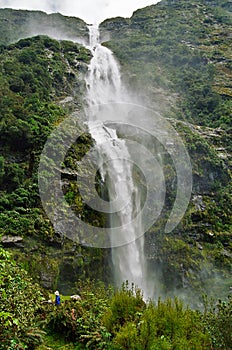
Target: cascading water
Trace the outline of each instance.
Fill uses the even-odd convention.
[[[97,26],[90,26],[90,48],[92,52],[93,56],[89,68],[89,73],[86,79],[87,87],[87,100],[89,107],[93,106],[100,105],[105,103],[121,101],[122,90],[120,73],[117,62],[115,60],[111,51],[99,43],[99,32]]]
[[[104,121],[117,121],[118,111],[116,103],[123,101],[125,93],[121,81],[120,73],[118,65],[111,51],[99,43],[99,29],[95,26],[90,26],[90,46],[93,56],[89,66],[89,70],[86,79],[87,92],[86,99],[89,109],[89,126],[92,137],[95,139],[98,152],[98,164],[102,178],[107,188],[109,199],[111,203],[120,198],[121,204],[121,210],[110,213],[110,227],[112,227],[112,232],[110,236],[112,251],[112,260],[114,267],[115,283],[119,286],[126,281],[133,283],[142,289],[145,296],[149,296],[146,285],[146,266],[144,254],[144,242],[142,232],[142,223],[140,219],[133,223],[133,219],[140,210],[141,202],[141,194],[133,179],[133,168],[128,148],[125,141],[119,138],[115,129],[104,125]],[[101,105],[107,105],[107,116],[101,116]],[[119,245],[123,240],[122,235],[127,235],[126,241],[130,244]],[[96,110],[97,108],[102,121],[95,120]],[[118,226],[125,227],[125,230],[117,230]]]

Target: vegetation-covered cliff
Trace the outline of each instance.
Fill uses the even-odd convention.
[[[224,294],[228,293],[231,282],[231,161],[231,113],[232,109],[231,60],[231,3],[226,1],[161,1],[160,3],[135,11],[131,18],[115,18],[104,21],[100,27],[105,45],[112,49],[121,65],[125,82],[136,93],[137,99],[165,115],[175,127],[185,141],[190,156],[193,169],[193,191],[190,206],[182,222],[174,234],[164,236],[162,223],[155,225],[146,236],[147,242],[147,254],[153,270],[161,271],[163,287],[167,292],[175,286],[183,291],[188,286],[196,284],[208,286],[208,290],[217,290],[224,284]]]
[[[1,33],[0,44],[6,45],[17,41],[20,39],[39,35],[48,35],[53,38],[58,39],[67,39],[76,41],[78,37],[81,41],[88,40],[88,29],[85,22],[83,20],[73,17],[66,17],[58,13],[52,14],[49,15],[41,11],[30,11],[16,10],[5,8],[7,9],[0,9],[0,29]]]
[[[95,287],[83,286],[81,281],[88,278],[102,281],[107,284],[111,281],[110,252],[106,250],[85,248],[64,238],[59,231],[54,229],[45,214],[40,201],[37,181],[39,158],[47,138],[55,127],[71,113],[75,112],[81,123],[81,111],[84,104],[85,84],[84,79],[91,56],[90,52],[80,44],[72,42],[87,42],[88,28],[83,21],[58,14],[48,15],[41,12],[0,9],[0,26],[1,30],[0,47],[0,135],[0,235],[4,248],[0,252],[0,293],[2,302],[0,312],[3,349],[13,349],[21,338],[31,349],[43,336],[34,325],[45,317],[47,329],[53,332],[55,326],[73,342],[79,341],[90,348],[135,349],[187,349],[190,345],[194,349],[229,349],[231,343],[226,334],[231,334],[230,317],[231,303],[220,304],[214,309],[207,305],[204,318],[196,312],[184,311],[177,300],[174,305],[162,303],[145,307],[138,294],[136,299],[128,290],[113,297],[109,289],[104,296],[103,288],[97,290],[99,301],[91,294]],[[164,234],[164,225],[171,208],[176,178],[170,168],[170,159],[165,165],[167,189],[167,208],[157,222],[145,235],[146,254],[151,276],[157,283],[157,296],[181,296],[193,305],[198,307],[202,292],[225,300],[232,286],[231,271],[232,252],[231,233],[231,114],[232,107],[231,62],[231,1],[184,1],[164,0],[157,4],[136,11],[131,18],[120,18],[108,19],[100,25],[102,40],[115,54],[120,63],[124,82],[141,103],[157,110],[168,119],[178,132],[185,143],[189,153],[193,169],[193,191],[189,207],[182,221],[172,233]],[[84,299],[80,305],[69,303],[61,310],[39,309],[43,298],[48,296],[42,288],[53,289],[58,287],[65,294],[81,291]],[[69,179],[70,184],[64,192],[67,200],[77,214],[100,226],[104,224],[104,218],[87,209],[81,200],[75,181]],[[66,158],[66,167],[72,168],[75,159],[80,159],[92,145],[91,137],[85,133],[71,148]],[[33,285],[24,270],[40,285]],[[179,329],[191,335],[181,338]],[[195,333],[191,331],[192,324],[196,324]],[[122,304],[123,318],[118,312]],[[21,291],[28,300],[21,300]],[[11,250],[12,256],[8,256],[5,250]],[[71,314],[73,307],[78,316]],[[39,291],[33,296],[33,288]],[[18,310],[19,302],[23,306]]]
[[[79,113],[83,104],[83,94],[85,87],[83,80],[86,73],[88,63],[91,57],[90,52],[80,45],[67,41],[58,42],[45,36],[38,36],[21,40],[17,43],[2,48],[1,54],[1,138],[0,142],[1,154],[1,175],[0,179],[1,187],[1,196],[0,233],[5,246],[12,246],[19,249],[14,250],[15,254],[31,272],[36,279],[48,288],[55,288],[59,274],[64,277],[59,278],[68,291],[68,282],[73,283],[77,278],[84,277],[86,272],[81,267],[86,259],[86,266],[93,278],[91,264],[100,259],[100,265],[104,267],[102,254],[91,251],[91,259],[88,252],[82,255],[82,248],[68,245],[63,253],[61,248],[62,242],[59,232],[55,233],[51,224],[43,211],[39,195],[37,173],[40,155],[47,138],[56,125],[60,122],[70,113],[74,112]],[[80,157],[84,155],[90,142],[87,134],[82,139],[76,146],[76,156]],[[11,236],[23,237],[23,241],[12,242]],[[80,207],[80,212],[84,212],[84,208]],[[71,251],[68,255],[66,250]],[[47,251],[43,246],[47,246]],[[41,256],[45,252],[45,257]]]

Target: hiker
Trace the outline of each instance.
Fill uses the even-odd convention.
[[[60,298],[59,291],[56,291],[55,294],[55,304],[56,306],[60,305],[61,301]]]

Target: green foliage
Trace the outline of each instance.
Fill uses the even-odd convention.
[[[69,343],[64,339],[59,336],[59,334],[47,334],[44,338],[44,342],[35,350],[45,350],[52,349],[57,350],[55,349],[72,350],[78,350],[82,348],[83,347],[79,347],[77,344],[75,345],[71,342]]]
[[[107,290],[102,284],[93,284],[89,282],[81,285],[81,300],[77,301],[70,301],[66,300],[60,307],[58,307],[48,315],[48,328],[54,332],[61,335],[70,341],[82,343],[87,349],[106,349],[109,340],[110,334],[101,322],[102,316],[106,309],[109,301],[109,296],[111,293],[111,289]]]
[[[83,344],[84,348],[91,349],[126,349],[130,350],[161,349],[173,349],[183,350],[189,348],[198,350],[209,349],[211,342],[210,337],[205,328],[208,324],[199,311],[195,311],[185,307],[179,299],[160,301],[156,304],[151,301],[145,305],[139,290],[135,290],[133,286],[130,290],[126,284],[112,295],[111,289],[107,289],[101,285],[91,283],[83,284],[79,286],[81,289],[81,300],[75,301],[63,300],[61,307],[56,307],[44,308],[42,314],[45,318],[46,328],[49,332],[53,332],[63,338],[74,343]]]
[[[0,127],[1,136],[0,145],[2,155],[0,159],[0,172],[1,198],[0,202],[1,212],[0,230],[1,234],[20,235],[24,236],[39,232],[41,236],[46,236],[52,229],[47,227],[47,222],[41,209],[37,180],[37,171],[39,156],[48,137],[55,126],[66,117],[66,112],[53,100],[72,92],[73,76],[71,76],[69,67],[70,55],[74,54],[76,62],[78,62],[78,55],[85,55],[86,63],[89,59],[89,51],[79,45],[67,41],[59,42],[44,36],[24,39],[3,49],[0,54],[2,69],[0,75],[0,106],[1,110]],[[72,67],[73,75],[78,75],[79,66]]]
[[[207,349],[210,344],[209,337],[204,333],[200,313],[197,312],[184,307],[183,303],[177,299],[173,301],[168,299],[169,300],[163,301],[159,300],[157,305],[151,302],[132,318],[128,319],[124,322],[115,321],[115,329],[119,326],[115,334],[113,341],[116,345],[116,349],[132,349],[136,350],[149,349],[185,349],[189,348],[194,349]],[[133,298],[132,294],[130,298]]]
[[[115,345],[115,349],[125,349],[136,350],[141,348],[139,344],[138,343],[138,334],[136,326],[133,322],[127,322],[127,323],[123,325],[120,329],[121,330],[117,332],[115,337],[114,340]]]
[[[25,349],[28,347],[32,349],[41,342],[44,332],[38,328],[36,314],[40,308],[43,297],[39,286],[33,283],[25,271],[18,267],[12,259],[9,253],[0,248],[0,293],[1,297],[0,312],[0,341],[1,345],[0,348],[8,350],[17,346],[21,349]]]
[[[165,340],[169,340],[170,350],[175,348],[180,349],[184,348],[201,349],[206,349],[209,344],[209,340],[202,330],[201,319],[200,314],[197,312],[184,307],[183,303],[176,298],[174,301],[168,299],[163,302],[159,300],[156,306],[150,305],[147,310],[148,314],[147,316],[145,311],[143,316],[141,329],[149,334],[152,319],[152,327],[154,330],[159,342]],[[150,338],[145,336],[144,338],[152,344],[153,339],[150,333]],[[155,344],[155,348],[159,344]]]
[[[187,349],[206,350],[212,347],[216,349],[229,349],[231,342],[231,298],[227,302],[219,301],[218,304],[210,303],[205,298],[205,308],[204,313],[185,307],[182,301],[176,298],[163,301],[159,299],[157,303],[151,301],[145,305],[139,290],[130,289],[125,285],[113,294],[111,288],[107,288],[102,284],[90,282],[78,284],[81,291],[81,300],[73,301],[61,295],[61,305],[57,307],[51,304],[41,304],[43,298],[38,285],[32,284],[26,273],[13,262],[9,254],[1,249],[1,262],[0,283],[1,301],[0,314],[1,320],[0,331],[1,349],[35,349],[44,339],[47,343],[48,336],[45,337],[45,331],[50,335],[49,345],[58,344],[55,337],[59,337],[59,344],[72,348],[71,341],[79,349],[113,349],[144,350],[149,349],[178,350]],[[38,349],[45,349],[41,345]]]
[[[162,1],[155,5],[135,11],[128,22],[121,18],[104,21],[101,25],[102,32],[110,33],[110,41],[105,44],[113,50],[118,58],[124,70],[125,81],[134,86],[138,86],[137,93],[145,98],[150,105],[154,100],[154,107],[162,102],[156,96],[157,90],[153,87],[166,90],[169,96],[174,92],[179,94],[178,102],[179,117],[190,122],[215,127],[220,126],[227,129],[231,123],[226,105],[231,103],[231,90],[229,81],[231,76],[230,58],[231,54],[229,32],[231,21],[231,15],[221,3],[200,2],[192,0],[187,3],[183,1]],[[142,92],[146,86],[144,97]],[[167,98],[164,103],[168,104]]]
[[[140,291],[135,291],[133,287],[129,290],[127,285],[123,285],[121,289],[112,294],[111,289],[107,290],[102,285],[89,283],[78,286],[82,289],[82,299],[76,302],[65,300],[59,308],[52,306],[50,310],[44,309],[46,316],[46,322],[49,329],[70,341],[76,342],[79,349],[82,343],[86,349],[144,350],[148,349],[159,350],[183,350],[187,349],[206,350],[210,348],[226,350],[230,348],[231,340],[231,299],[226,302],[219,301],[216,305],[212,300],[210,304],[205,297],[205,308],[204,312],[193,310],[185,306],[179,298],[163,300],[159,299],[157,303],[151,301],[145,305],[141,297]],[[120,312],[124,315],[120,318]]]
[[[215,301],[209,300],[205,295],[204,302],[205,309],[204,312],[204,317],[205,327],[209,335],[213,345],[213,349],[230,349],[232,342],[232,298],[228,296],[228,300],[226,301],[219,300],[217,304]]]
[[[86,63],[90,58],[89,51],[76,44],[72,43],[67,51],[67,46],[69,42],[60,43],[47,37],[35,37],[30,39],[24,39],[18,43],[5,49],[1,55],[2,70],[0,90],[0,106],[2,111],[0,124],[1,136],[1,145],[8,146],[14,151],[19,150],[28,153],[33,150],[39,151],[42,147],[55,124],[56,124],[64,118],[65,112],[57,105],[53,103],[54,97],[59,97],[72,92],[72,86],[75,76],[78,72],[74,66],[72,74],[66,60],[69,60],[70,51],[76,56],[75,59],[78,60],[78,52],[83,56],[85,51]]]
[[[118,329],[128,322],[134,320],[137,316],[143,309],[145,306],[141,293],[139,289],[138,290],[132,286],[132,289],[128,289],[127,284],[122,286],[122,289],[116,292],[112,299],[108,312],[104,315],[104,323],[109,331],[112,333],[116,333]]]
[[[151,243],[146,253],[150,258],[149,262],[154,271],[161,270],[164,276],[162,289],[167,293],[174,287],[181,289],[184,284],[200,290],[202,280],[212,288],[211,279],[213,274],[222,273],[225,281],[231,273],[231,207],[229,164],[229,154],[231,150],[231,68],[230,33],[228,29],[231,19],[228,2],[218,1],[181,1],[163,1],[156,5],[135,12],[131,19],[116,18],[103,23],[102,28],[111,33],[113,39],[105,44],[113,49],[121,63],[125,82],[140,91],[141,86],[144,93],[144,100],[161,109],[168,103],[167,98],[162,102],[158,99],[164,95],[174,97],[176,104],[171,116],[212,129],[191,126],[192,133],[186,123],[174,124],[187,146],[193,167],[194,185],[194,195],[201,195],[203,205],[198,209],[192,202],[184,219],[176,231],[168,236],[162,235],[163,217],[146,237],[146,244]],[[28,251],[14,254],[37,279],[42,269],[51,270],[57,274],[61,265],[65,266],[63,275],[67,275],[65,259],[60,261],[60,254],[66,254],[61,236],[55,239],[53,229],[41,207],[37,182],[37,171],[39,156],[48,137],[55,126],[64,119],[67,113],[57,102],[76,91],[75,108],[81,106],[83,93],[80,72],[84,72],[91,57],[90,52],[83,47],[70,41],[57,41],[45,36],[37,36],[0,48],[1,67],[0,80],[0,130],[1,134],[0,179],[0,234],[27,236],[37,236],[52,245],[58,243],[61,251],[48,254],[48,248],[41,244],[33,261],[30,254],[24,258]],[[43,312],[39,312],[39,301],[32,294],[37,292],[37,285],[32,285],[26,274],[9,259],[4,257],[5,252],[1,250],[0,290],[1,294],[0,318],[0,339],[5,349],[32,348],[43,339],[43,333],[37,326],[37,311],[51,333],[58,331],[60,335],[78,343],[77,348],[104,349],[207,349],[212,348],[229,349],[231,342],[231,302],[222,302],[205,312],[204,317],[198,312],[185,308],[179,300],[145,304],[139,291],[122,288],[111,298],[104,288],[86,286],[82,288],[82,301],[75,303],[70,301],[63,303],[59,309],[46,305]],[[41,29],[48,18],[45,14],[0,9],[1,42],[6,44],[24,36],[28,18],[36,17]],[[72,270],[83,280],[86,276],[108,278],[109,270],[103,267],[104,253],[100,249],[94,250],[79,247],[72,257]],[[82,219],[99,226],[104,226],[105,218],[90,210],[81,200],[76,179],[61,175],[69,182],[64,191],[67,202]],[[69,150],[64,161],[64,167],[78,172],[76,160],[80,160],[93,144],[90,135],[84,134]],[[62,26],[65,21],[69,34],[87,33],[86,24],[56,14],[49,17],[53,27]],[[172,187],[174,176],[165,162],[164,170]],[[202,271],[210,260],[207,277]],[[219,157],[217,149],[221,148],[225,154]],[[50,150],[55,155],[57,147]]]
[[[18,254],[14,250],[15,258],[19,260],[32,275],[35,281],[39,282],[44,271],[51,274],[51,285],[54,286],[58,279],[58,275],[54,278],[53,274],[58,273],[60,263],[56,257],[56,267],[54,268],[54,260],[49,251],[51,244],[60,249],[64,239],[54,233],[54,229],[42,209],[39,193],[37,174],[40,158],[40,154],[48,137],[56,126],[67,116],[67,109],[62,108],[59,102],[67,97],[73,96],[74,102],[68,108],[68,112],[72,111],[76,104],[81,105],[84,88],[77,84],[79,73],[86,68],[91,56],[89,50],[78,44],[68,41],[57,41],[45,36],[37,36],[31,38],[23,39],[16,43],[2,48],[0,52],[1,61],[0,84],[0,107],[1,111],[0,122],[1,137],[0,142],[0,212],[0,235],[24,236],[26,249]],[[73,147],[75,154],[67,154],[67,166],[72,169],[77,157],[79,160],[90,147],[92,142],[89,135],[82,135],[82,139],[77,141]],[[85,277],[89,274],[93,278],[94,271],[90,257],[95,255],[87,251],[82,254],[81,248],[78,255],[89,257],[85,259],[78,257],[78,264],[73,263],[73,270],[81,261],[82,267],[79,277]],[[75,198],[75,210],[83,216],[90,217],[88,209],[83,206],[81,201]],[[99,267],[104,255],[98,253],[98,257],[92,259]],[[30,261],[30,252],[34,247],[37,251],[34,262]],[[67,197],[75,196],[75,192],[71,190]],[[51,267],[50,273],[42,262],[47,262],[47,266]],[[59,150],[55,148],[51,151],[55,153]],[[26,237],[33,237],[31,241]],[[33,243],[35,238],[38,244]],[[17,12],[20,18],[21,13]],[[41,256],[44,252],[46,256]]]
[[[68,172],[66,176],[65,170],[62,177],[67,179],[67,184],[64,190],[66,200],[75,212],[77,216],[81,217],[82,220],[95,226],[104,226],[106,219],[103,214],[100,215],[84,202],[79,192],[79,185],[77,180],[76,182],[76,177],[69,174],[70,172],[77,173],[82,182],[82,188],[86,187],[85,188],[87,194],[88,192],[88,181],[85,180],[91,172],[92,165],[88,162],[86,166],[79,166],[78,162],[89,150],[92,145],[93,147],[93,141],[89,133],[83,133],[70,148],[67,153],[64,160],[64,165]]]
[[[86,24],[83,20],[73,17],[65,17],[58,13],[53,14],[49,14],[39,11],[27,11],[8,9],[4,9],[0,8],[0,28],[1,34],[0,45],[7,45],[13,42],[15,42],[22,38],[27,38],[34,35],[42,34],[69,39],[73,38],[82,37],[87,39],[88,35],[88,29]],[[28,42],[23,39],[20,44],[21,47],[28,47]]]

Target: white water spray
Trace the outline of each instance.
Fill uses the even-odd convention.
[[[119,67],[111,51],[103,46],[99,42],[99,32],[97,26],[90,26],[90,46],[93,56],[89,66],[89,70],[86,79],[87,93],[86,98],[89,109],[89,124],[91,135],[95,140],[98,151],[99,167],[102,178],[106,184],[110,202],[120,200],[121,206],[120,210],[110,213],[110,226],[112,230],[110,238],[112,249],[112,259],[114,267],[115,283],[119,286],[126,281],[133,283],[144,291],[144,297],[149,296],[146,285],[146,266],[144,254],[144,244],[142,223],[140,219],[133,222],[134,217],[139,213],[141,204],[141,194],[133,179],[133,168],[131,158],[125,141],[119,138],[115,130],[104,125],[104,121],[117,121],[122,115],[118,115],[119,111],[117,107],[117,103],[121,103],[124,99],[125,91],[122,86]],[[107,115],[101,116],[101,106],[107,104]],[[126,235],[126,241],[131,243],[121,246],[119,246],[123,239],[122,235]],[[98,109],[98,115],[103,122],[96,120],[96,109]],[[123,230],[115,230],[118,226],[126,228]],[[123,121],[119,119],[118,122]]]
[[[182,218],[187,208],[191,197],[192,183],[192,174],[190,158],[181,139],[171,124],[157,112],[132,103],[121,83],[119,67],[111,51],[99,44],[99,33],[97,27],[91,27],[90,32],[90,42],[93,55],[86,80],[87,91],[86,98],[87,105],[85,119],[88,115],[89,128],[79,126],[76,113],[72,114],[61,123],[50,135],[41,154],[38,172],[38,178],[40,197],[45,211],[56,229],[70,239],[86,246],[101,248],[112,248],[112,259],[114,266],[116,284],[120,286],[125,280],[138,286],[144,291],[145,298],[154,296],[153,291],[155,287],[157,296],[157,278],[151,269],[148,276],[144,252],[144,245],[143,234],[149,230],[159,217],[165,202],[166,188],[161,153],[165,150],[173,162],[177,180],[175,201],[164,229],[165,234],[171,232],[178,224]],[[65,199],[63,191],[61,173],[78,176],[79,191],[86,204],[100,212],[109,214],[110,227],[98,227],[90,225],[77,216]],[[89,130],[96,141],[96,147],[91,149],[78,165],[80,173],[63,171],[64,160],[70,147],[75,143],[79,136]],[[98,196],[96,189],[96,164],[108,193],[109,203]],[[57,153],[50,151],[56,149]],[[63,143],[61,138],[63,134]]]
[[[122,91],[121,80],[119,68],[117,63],[113,56],[112,52],[107,48],[99,44],[99,33],[98,28],[94,26],[90,26],[90,48],[92,52],[93,56],[89,68],[89,73],[86,80],[87,86],[87,100],[89,107],[103,104],[111,102],[121,102]]]

